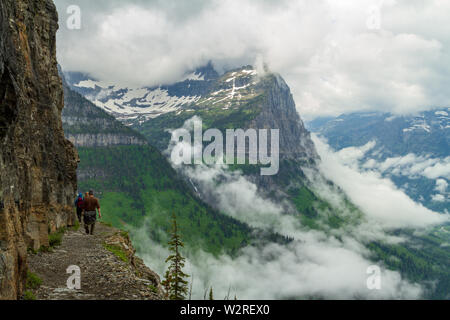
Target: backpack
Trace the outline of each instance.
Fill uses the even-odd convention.
[[[77,207],[81,209],[82,207],[83,209],[84,202],[82,197],[79,197],[77,200]]]

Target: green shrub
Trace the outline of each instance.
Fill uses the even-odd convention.
[[[27,273],[26,288],[35,290],[39,288],[40,287],[42,283],[42,279],[37,275],[29,271]]]
[[[152,292],[157,293],[158,293],[158,289],[153,285],[148,285],[148,287]]]
[[[120,246],[116,245],[111,245],[104,243],[104,248],[111,252],[115,255],[121,260],[127,263],[129,262],[126,252]]]
[[[53,248],[57,246],[60,246],[62,242],[62,238],[66,230],[65,228],[62,228],[51,234],[49,236],[49,245],[52,249]]]
[[[32,291],[28,290],[24,292],[23,296],[23,300],[36,300],[36,296],[34,295]]]
[[[53,252],[53,249],[51,247],[47,246],[41,246],[38,251],[38,252],[47,253]]]

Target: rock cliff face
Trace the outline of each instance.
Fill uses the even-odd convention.
[[[155,146],[162,151],[167,149],[170,141],[170,134],[166,129],[182,127],[185,121],[195,116],[201,117],[203,124],[203,128],[217,128],[224,133],[226,129],[279,129],[279,173],[272,176],[262,176],[259,169],[251,166],[241,166],[242,172],[266,194],[280,194],[279,198],[287,198],[286,192],[294,186],[300,187],[306,186],[309,182],[303,172],[303,168],[316,169],[319,158],[310,134],[306,128],[297,111],[290,89],[281,76],[268,70],[258,71],[250,65],[229,71],[207,83],[203,80],[191,80],[187,82],[192,88],[207,84],[206,93],[197,97],[194,103],[179,107],[178,111],[164,114],[132,126],[146,137],[150,144]],[[212,206],[216,201],[209,202]]]
[[[81,94],[111,115],[142,133],[152,145],[158,147],[161,151],[166,150],[171,136],[165,129],[182,127],[184,121],[195,115],[201,116],[207,126],[221,129],[232,128],[280,129],[280,155],[282,159],[318,160],[318,156],[310,136],[298,114],[289,88],[280,75],[268,71],[261,73],[251,66],[244,66],[219,75],[214,69],[211,63],[199,69],[185,79],[169,86],[134,89],[94,80],[80,73],[66,73],[68,87]],[[79,137],[84,140],[90,137]]]
[[[77,154],[72,144],[64,138],[61,119],[61,113],[63,106],[63,92],[61,80],[58,74],[55,50],[56,46],[57,12],[51,0],[1,0],[0,5],[0,253],[0,299],[14,299],[20,296],[23,291],[27,267],[27,248],[31,247],[35,249],[48,244],[48,233],[61,227],[73,224],[74,215],[71,205],[76,188],[76,180]]]
[[[64,96],[64,108],[62,114],[62,118],[63,126],[66,137],[77,147],[105,147],[122,145],[143,145],[147,144],[145,138],[131,129],[127,127],[110,115],[70,88],[67,84],[61,71],[60,73],[63,80]]]
[[[65,137],[78,147],[101,147],[119,145],[142,145],[146,144],[146,142],[137,138],[137,137],[129,135],[122,135],[110,133],[98,134],[72,134],[68,133]]]
[[[286,191],[294,185],[303,184],[307,184],[306,178],[304,179],[302,167],[306,166],[312,170],[316,170],[316,164],[320,159],[313,142],[310,133],[306,128],[296,109],[295,103],[289,87],[279,74],[267,74],[261,82],[261,90],[264,92],[262,101],[260,103],[260,111],[256,117],[250,121],[247,127],[258,129],[279,129],[279,154],[280,166],[278,174],[274,176],[249,175],[248,179],[258,185],[261,191],[281,193],[281,199],[286,196]]]
[[[279,129],[280,159],[308,159],[317,160],[319,157],[310,136],[310,132],[306,129],[297,111],[290,89],[283,79],[277,74],[272,74],[267,76],[268,80],[264,86],[264,90],[266,93],[265,98],[261,106],[261,111],[257,117],[250,123],[249,127],[257,129]]]

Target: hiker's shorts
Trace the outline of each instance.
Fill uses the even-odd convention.
[[[84,222],[86,225],[90,225],[95,223],[96,222],[96,218],[97,214],[96,211],[88,211],[84,213]]]

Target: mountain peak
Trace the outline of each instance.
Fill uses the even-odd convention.
[[[219,76],[218,72],[215,70],[213,65],[211,61],[209,61],[205,66],[197,68],[194,73],[196,75],[200,77],[204,80],[207,81],[217,79]]]

